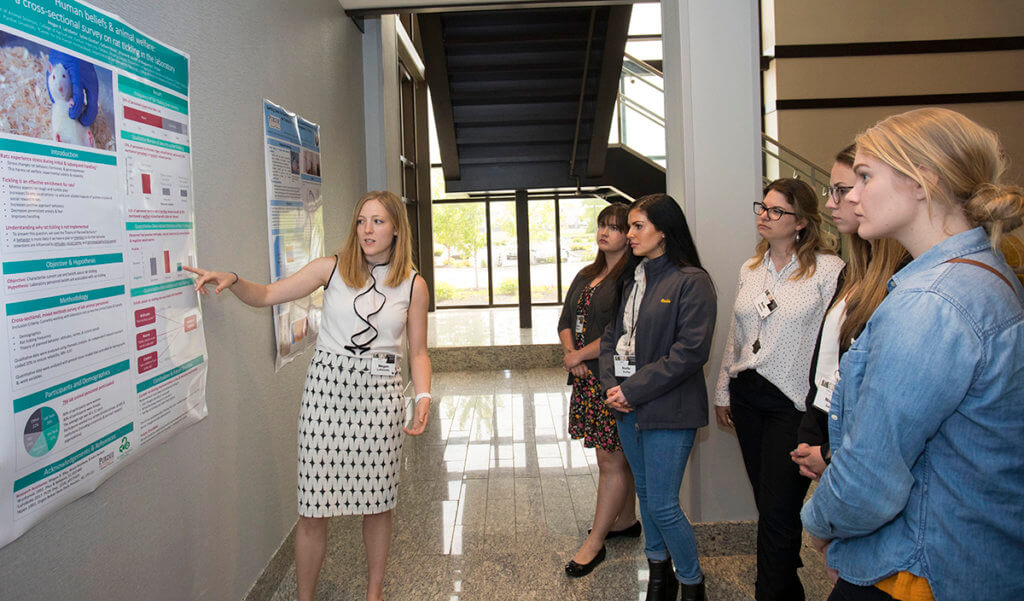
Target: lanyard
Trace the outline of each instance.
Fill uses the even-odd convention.
[[[353,299],[353,310],[357,318],[365,324],[364,328],[352,334],[350,338],[350,344],[343,347],[349,352],[359,355],[370,349],[371,344],[378,338],[379,331],[369,320],[382,311],[386,303],[387,297],[377,289],[374,271],[377,267],[389,265],[387,263],[371,266],[369,277],[371,285],[364,291],[356,295]],[[374,294],[379,295],[380,304],[371,312],[364,316],[359,310],[357,303],[361,297]]]
[[[762,263],[765,267],[765,273],[762,282],[763,293],[767,301],[768,313],[760,318],[757,323],[757,335],[755,340],[751,347],[754,354],[758,353],[762,347],[760,339],[762,325],[769,315],[778,307],[773,295],[775,288],[793,261],[792,259],[782,268],[777,277],[773,277],[771,288],[768,288],[768,279],[774,267],[770,254]]]

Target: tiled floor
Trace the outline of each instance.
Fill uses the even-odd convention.
[[[530,600],[570,601],[643,600],[648,572],[640,539],[608,541],[608,559],[585,579],[568,579],[561,569],[583,539],[593,516],[597,470],[593,453],[566,436],[568,394],[563,371],[556,368],[520,371],[456,372],[434,374],[435,401],[426,433],[406,440],[393,543],[385,585],[386,599],[455,601]],[[365,593],[365,567],[358,516],[332,519],[331,537],[318,592],[318,601],[363,600]],[[754,556],[721,549],[715,541],[701,540],[702,564],[708,583],[708,596],[712,601],[753,600]],[[805,548],[803,578],[810,601],[825,599],[828,588],[817,554]],[[295,600],[293,565],[272,598],[276,601]]]
[[[428,348],[552,344],[558,343],[557,324],[561,310],[560,306],[532,307],[532,329],[519,329],[519,309],[515,307],[483,309],[441,309],[428,314]]]

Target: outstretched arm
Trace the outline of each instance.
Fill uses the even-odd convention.
[[[263,307],[291,301],[304,297],[328,283],[335,266],[335,257],[321,257],[311,262],[294,274],[270,284],[261,284],[244,279],[231,272],[213,271],[185,266],[184,269],[198,275],[195,281],[195,289],[206,295],[208,285],[214,285],[214,294],[219,294],[225,289],[231,290],[242,302],[255,307]]]
[[[407,315],[407,333],[411,375],[416,395],[430,393],[431,377],[431,366],[427,350],[427,310],[429,303],[429,294],[426,283],[421,276],[413,280],[412,296]],[[412,428],[403,428],[407,434],[415,436],[422,434],[427,424],[431,400],[428,395],[416,401]]]

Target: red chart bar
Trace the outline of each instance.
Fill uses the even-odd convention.
[[[163,250],[164,261],[165,273],[170,273],[170,260],[169,251],[165,250],[164,252]]]
[[[124,115],[126,119],[152,126],[158,128],[163,128],[163,121],[162,117],[133,108],[125,106],[124,109]]]
[[[146,173],[142,173],[141,178],[142,190],[144,194],[151,194],[151,178],[150,174]]]

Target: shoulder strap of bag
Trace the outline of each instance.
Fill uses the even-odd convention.
[[[973,265],[985,269],[999,277],[1016,295],[1016,292],[1011,283],[1004,275],[994,268],[984,263],[970,259],[958,258],[952,258],[945,262],[950,263],[961,263]]]

